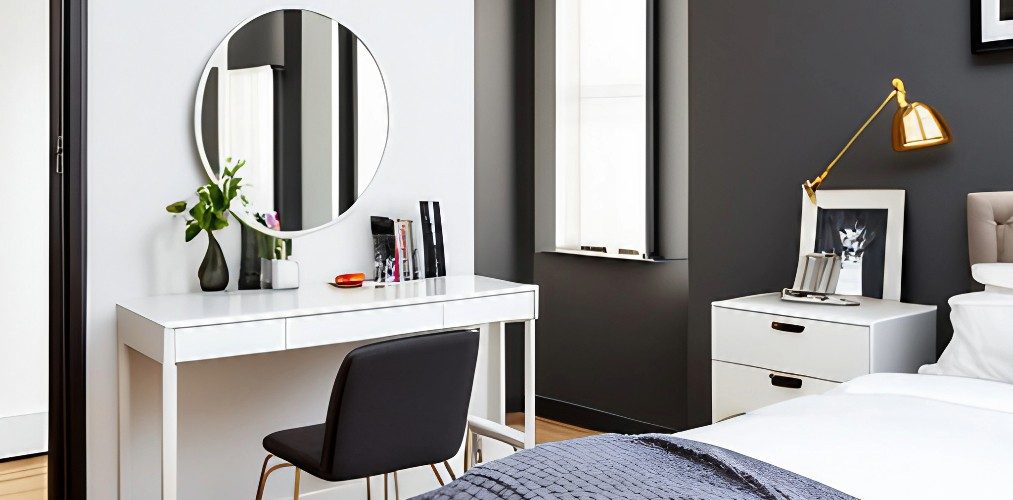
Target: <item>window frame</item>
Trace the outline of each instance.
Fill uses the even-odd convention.
[[[645,75],[645,188],[644,253],[635,255],[617,253],[619,249],[607,248],[605,252],[580,244],[579,235],[580,216],[579,211],[579,195],[576,208],[564,205],[556,191],[565,176],[557,168],[557,135],[560,129],[557,119],[560,111],[556,97],[557,87],[557,61],[558,57],[556,33],[557,19],[557,2],[538,2],[536,12],[536,73],[541,69],[542,78],[536,75],[536,86],[544,85],[546,92],[536,94],[536,150],[551,151],[551,161],[538,162],[538,157],[548,161],[549,155],[536,155],[536,181],[536,251],[650,262],[662,260],[658,251],[659,220],[658,213],[658,108],[656,104],[657,74],[657,57],[656,0],[644,0],[646,4]],[[551,107],[551,119],[547,123],[537,115],[548,116],[539,112]],[[548,135],[540,130],[546,126],[552,128]],[[551,78],[546,77],[550,70]]]

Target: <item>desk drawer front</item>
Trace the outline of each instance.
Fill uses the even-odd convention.
[[[445,327],[451,327],[464,326],[505,321],[512,321],[533,319],[535,314],[534,292],[477,298],[447,302],[445,308]]]
[[[763,369],[716,361],[712,361],[712,420],[716,422],[733,416],[796,397],[823,393],[837,386],[837,383],[801,376],[781,373]]]
[[[285,324],[283,319],[279,319],[175,329],[176,362],[181,362],[284,350],[285,346]]]
[[[818,378],[842,382],[869,372],[869,329],[863,326],[849,325],[797,318],[782,317],[761,313],[714,307],[713,312],[712,359],[806,375]]]
[[[441,329],[443,325],[443,304],[422,304],[416,305],[395,307],[291,318],[287,319],[287,333],[286,344],[288,348],[298,348],[371,339],[379,337]]]

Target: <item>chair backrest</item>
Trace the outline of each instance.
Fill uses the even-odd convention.
[[[1013,192],[982,192],[968,194],[967,205],[968,243],[970,265],[981,263],[1006,263],[1013,262]]]
[[[444,461],[454,456],[463,441],[476,366],[479,338],[478,332],[465,330],[431,334],[381,342],[357,348],[345,357],[336,377],[326,417],[322,467],[341,479],[359,478]]]

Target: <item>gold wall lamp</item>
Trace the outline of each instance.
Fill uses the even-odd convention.
[[[812,180],[805,181],[803,187],[812,203],[816,205],[816,192],[832,169],[869,125],[882,111],[891,100],[896,98],[898,105],[892,124],[892,137],[893,149],[898,152],[909,151],[944,144],[951,142],[951,133],[942,116],[929,106],[921,102],[908,103],[904,83],[896,77],[892,82],[894,89],[864,123],[819,176]]]

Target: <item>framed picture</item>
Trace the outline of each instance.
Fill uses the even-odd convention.
[[[971,0],[971,22],[972,52],[977,53],[1013,49],[1013,0]]]
[[[820,190],[817,194],[817,205],[813,205],[803,190],[799,257],[815,252],[833,252],[843,258],[836,294],[857,295],[894,300],[900,300],[905,192],[901,190]]]

